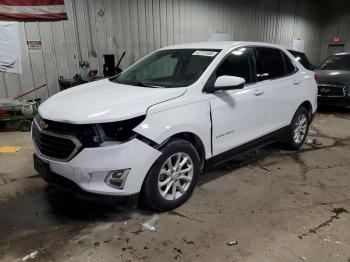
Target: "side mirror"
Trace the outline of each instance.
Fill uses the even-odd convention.
[[[226,90],[240,89],[244,87],[245,81],[245,79],[240,77],[223,75],[217,78],[214,84],[214,86],[213,91]]]

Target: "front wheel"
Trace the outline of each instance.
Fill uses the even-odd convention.
[[[200,173],[200,160],[197,151],[192,145],[192,144],[184,140],[177,139],[172,141],[162,149],[162,154],[153,165],[148,173],[143,185],[143,199],[148,206],[154,210],[159,211],[165,211],[174,209],[181,205],[189,199],[193,191]]]
[[[294,150],[296,150],[300,148],[303,144],[306,138],[308,132],[310,121],[310,114],[309,112],[306,108],[302,107],[297,110],[289,127],[287,132],[286,141],[285,141],[287,149]]]

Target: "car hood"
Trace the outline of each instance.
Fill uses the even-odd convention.
[[[148,108],[153,105],[181,96],[186,92],[186,88],[153,88],[127,85],[117,84],[106,79],[77,86],[61,92],[51,97],[42,104],[39,108],[39,113],[42,118],[55,121],[79,124],[85,124],[109,122],[124,120],[146,114]]]
[[[316,74],[319,76],[320,80],[319,79],[319,84],[324,84],[343,85],[350,85],[350,71],[340,70],[316,70]]]

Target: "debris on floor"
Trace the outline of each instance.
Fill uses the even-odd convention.
[[[330,238],[329,237],[324,239],[322,240],[326,242],[331,242]]]
[[[191,244],[194,244],[194,241],[185,239],[184,237],[183,239],[184,243],[189,244],[187,245]]]
[[[156,225],[159,219],[159,215],[157,214],[152,217],[152,218],[148,220],[143,223],[141,223],[142,229],[143,231],[158,232],[159,230],[157,226],[156,228]]]
[[[265,166],[258,166],[261,168],[267,171],[271,171],[271,169]]]
[[[322,145],[322,142],[319,140],[315,138],[313,139],[309,139],[307,140],[307,144],[312,145]]]
[[[35,251],[31,253],[30,254],[25,256],[25,257],[22,258],[22,261],[26,261],[30,259],[34,259],[38,254],[38,251]]]
[[[226,243],[230,246],[237,245],[238,243],[239,242],[235,240],[233,241],[229,241]]]
[[[0,153],[15,153],[22,149],[22,147],[18,147],[4,146],[0,146]]]

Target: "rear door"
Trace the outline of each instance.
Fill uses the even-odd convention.
[[[232,51],[226,57],[213,74],[210,82],[214,83],[217,77],[225,75],[242,77],[247,81],[243,89],[232,90],[217,92],[209,94],[212,118],[212,130],[213,154],[216,155],[260,137],[263,131],[264,113],[264,104],[261,91],[259,88],[261,84],[256,81],[256,70],[254,48],[248,47],[244,47]]]
[[[281,50],[277,48],[267,47],[256,47],[258,67],[258,80],[263,85],[265,109],[264,134],[270,133],[290,124],[291,118],[294,113],[295,104],[298,99],[298,87],[301,83],[301,79],[297,73],[297,69],[289,57]]]

